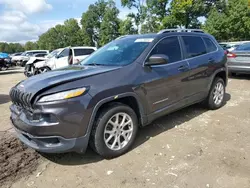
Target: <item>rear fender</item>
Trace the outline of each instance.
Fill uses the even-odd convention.
[[[228,71],[226,67],[222,67],[224,68],[217,69],[213,74],[210,80],[209,86],[208,89],[209,91],[215,78],[218,73],[224,72],[226,75],[226,80],[225,85],[227,85],[228,79]]]

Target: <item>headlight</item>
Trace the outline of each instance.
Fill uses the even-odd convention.
[[[10,62],[10,59],[8,58],[3,59],[7,62]]]
[[[82,95],[86,90],[86,88],[78,88],[80,89],[75,89],[62,92],[60,92],[53,94],[42,97],[39,101],[40,102],[46,102],[55,101],[59,100],[68,99]]]

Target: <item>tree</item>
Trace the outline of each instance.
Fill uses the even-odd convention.
[[[80,40],[79,33],[80,28],[76,19],[75,19],[72,18],[65,21],[61,31],[62,32],[61,34],[63,37],[64,42],[64,46],[75,46],[82,45]]]
[[[216,9],[219,12],[224,12],[224,11],[226,7],[226,0],[172,0],[170,4],[170,7],[167,12],[167,16],[163,19],[163,23],[164,27],[174,26],[178,27],[191,28],[199,28],[201,27],[201,23],[198,19],[202,17],[207,18],[209,14],[209,13],[212,9]]]
[[[119,10],[116,8],[115,3],[113,0],[110,0],[107,5],[105,9],[105,12],[102,23],[101,22],[100,33],[100,45],[102,46],[111,41],[115,39],[119,36],[119,20],[118,18]]]
[[[26,51],[29,50],[33,50],[38,49],[38,46],[36,42],[32,42],[28,41],[30,42],[26,42],[24,46],[24,48]]]
[[[100,32],[101,24],[103,20],[107,4],[108,4],[106,1],[102,0],[98,0],[95,4],[91,4],[88,8],[88,10],[84,13],[83,14],[81,20],[82,30],[82,34],[83,42],[85,45],[94,46],[99,46],[99,42],[100,36],[99,37]]]
[[[169,1],[170,0],[146,0],[146,7],[147,5],[146,12],[145,10],[146,16],[144,22],[141,27],[141,33],[143,33],[158,32],[163,26],[163,19],[167,16],[167,12],[166,8]]]
[[[157,20],[161,22],[166,15],[167,17],[167,12],[166,8],[168,4],[169,0],[147,0],[146,2],[148,9],[149,13],[150,11],[151,16],[153,16],[157,18]]]
[[[133,23],[131,18],[127,17],[125,20],[121,20],[120,22],[119,33],[122,35],[126,35],[135,34],[139,32],[134,28]]]
[[[217,40],[235,41],[236,40],[249,40],[250,38],[250,32],[249,34],[250,26],[250,11],[248,7],[248,1],[246,0],[228,0],[228,6],[225,8],[224,12],[220,12],[219,10],[213,9],[210,13],[205,23],[204,28],[205,31],[215,36]]]
[[[140,26],[144,23],[146,16],[147,7],[145,5],[145,1],[143,0],[121,0],[121,3],[123,7],[128,7],[130,9],[134,8],[138,11],[136,13],[132,13],[128,14],[128,18],[129,17],[133,19],[135,24],[137,27],[138,32],[140,33]]]
[[[207,20],[206,21],[204,26],[203,29],[207,32],[211,34],[216,37],[217,40],[221,41],[225,39],[227,40],[228,38],[228,27],[226,27],[227,21],[227,17],[225,13],[221,13],[219,12],[215,9],[212,9],[210,13]]]

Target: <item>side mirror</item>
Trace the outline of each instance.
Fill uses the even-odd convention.
[[[158,65],[167,64],[169,61],[169,57],[163,54],[156,54],[154,55],[153,55],[149,57],[147,62],[144,64],[148,66],[154,65]]]

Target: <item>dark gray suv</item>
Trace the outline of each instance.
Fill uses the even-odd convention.
[[[11,119],[20,140],[30,147],[42,152],[55,153],[74,151],[79,152],[84,152],[89,144],[98,154],[108,158],[116,157],[128,151],[135,139],[138,128],[149,124],[157,118],[179,109],[205,100],[210,109],[217,109],[223,105],[227,80],[226,54],[213,37],[198,30],[164,30],[156,34],[134,35],[120,37],[101,48],[79,64],[70,66],[26,79],[11,89],[10,94],[13,103],[11,107]]]

